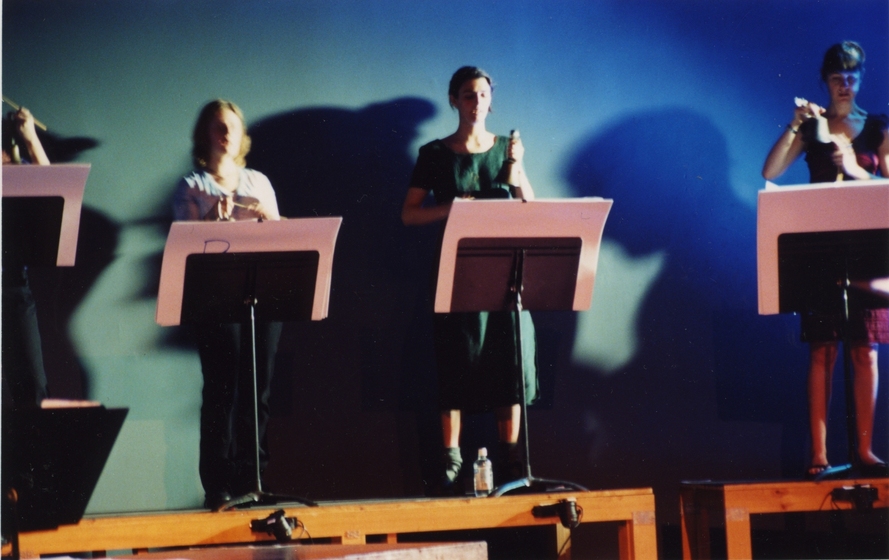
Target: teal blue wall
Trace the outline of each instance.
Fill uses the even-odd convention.
[[[256,150],[249,162],[275,179],[285,215],[346,215],[345,246],[334,273],[349,277],[335,284],[327,325],[289,325],[285,331],[272,427],[272,464],[268,473],[276,488],[323,500],[420,494],[437,434],[429,414],[431,376],[422,309],[430,233],[403,230],[396,215],[418,145],[453,132],[455,119],[446,99],[447,80],[456,68],[467,63],[487,68],[497,83],[489,128],[498,133],[520,128],[527,151],[526,166],[539,197],[602,195],[615,199],[590,312],[540,316],[544,399],[531,413],[534,474],[572,479],[594,488],[654,486],[665,521],[676,516],[675,485],[681,479],[797,476],[806,462],[804,353],[793,317],[757,317],[753,228],[762,159],[791,115],[794,95],[827,102],[817,79],[821,55],[830,44],[847,38],[861,41],[870,56],[859,104],[875,112],[889,112],[889,10],[884,0],[766,1],[467,1],[420,3],[414,1],[8,0],[3,3],[3,93],[32,110],[57,141],[81,136],[99,144],[72,157],[92,164],[84,202],[88,213],[76,271],[46,271],[35,279],[52,385],[58,396],[85,396],[131,411],[88,509],[93,513],[192,508],[203,501],[197,466],[200,377],[198,358],[182,332],[154,324],[158,259],[165,241],[172,187],[189,168],[190,132],[199,108],[212,97],[232,98],[255,126]],[[469,447],[488,438],[483,418],[466,436]],[[780,181],[787,184],[807,181],[801,162]],[[382,257],[368,256],[359,239],[367,231]],[[886,456],[886,414],[879,415],[880,452]],[[363,190],[379,202],[367,209],[359,204]],[[842,461],[845,444],[837,438],[831,450]]]

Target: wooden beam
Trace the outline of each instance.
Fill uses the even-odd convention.
[[[816,511],[854,508],[853,503],[846,501],[833,501],[832,492],[840,487],[869,486],[877,492],[877,500],[872,504],[874,508],[889,508],[889,478],[812,481],[788,481],[753,483],[705,482],[682,482],[680,490],[682,529],[683,559],[710,559],[709,527],[712,521],[725,527],[728,559],[750,558],[752,554],[750,515],[754,514]]]
[[[294,538],[330,538],[341,544],[363,544],[369,535],[383,535],[389,543],[400,533],[407,533],[547,525],[560,526],[559,517],[537,518],[532,513],[533,506],[552,504],[573,497],[583,512],[581,523],[618,521],[630,547],[627,558],[656,557],[656,527],[654,521],[654,495],[650,488],[639,489],[514,495],[484,498],[410,499],[401,500],[321,503],[319,507],[282,505],[278,508],[256,508],[223,512],[192,511],[84,517],[77,525],[62,526],[55,530],[21,533],[20,548],[24,556],[103,550],[127,550],[216,545],[270,541],[272,536],[250,531],[250,521],[267,517],[277,509],[284,509],[287,517],[295,517],[307,532],[294,529]]]

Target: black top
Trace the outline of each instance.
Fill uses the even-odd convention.
[[[809,167],[811,183],[832,182],[836,181],[838,176],[838,170],[832,159],[836,147],[834,143],[822,143],[817,138],[817,119],[809,119],[801,125],[799,131],[806,146],[806,161]],[[871,174],[879,174],[878,150],[883,141],[885,131],[889,126],[889,118],[885,115],[867,115],[864,126],[861,132],[852,142],[853,149],[856,153],[859,165]]]

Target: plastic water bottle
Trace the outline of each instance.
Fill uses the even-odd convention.
[[[474,492],[477,497],[483,497],[489,495],[493,488],[493,473],[492,464],[487,455],[487,449],[483,447],[478,450],[478,459],[473,463],[474,483]]]

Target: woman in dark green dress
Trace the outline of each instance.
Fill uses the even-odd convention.
[[[445,490],[451,489],[458,477],[462,463],[459,444],[462,411],[475,412],[496,411],[501,449],[495,465],[501,479],[494,482],[502,485],[504,477],[519,478],[524,473],[517,447],[521,421],[522,382],[517,367],[514,313],[507,312],[435,314],[434,332],[444,446],[444,469],[442,482]],[[488,74],[476,67],[463,67],[454,74],[449,85],[449,102],[459,116],[458,128],[451,136],[421,146],[402,211],[402,220],[407,225],[423,225],[446,220],[454,198],[509,198],[511,189],[502,179],[503,166],[507,159],[513,160],[513,178],[517,174],[524,200],[533,199],[533,191],[523,171],[522,162],[524,150],[520,141],[488,132],[484,123],[491,109],[492,81]],[[533,402],[537,396],[536,357],[536,340],[530,312],[522,313],[522,343],[527,403]],[[435,202],[426,203],[430,193]]]

